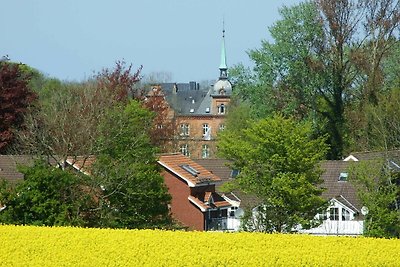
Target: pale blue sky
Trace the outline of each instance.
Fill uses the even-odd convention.
[[[220,56],[222,22],[225,18],[227,59],[228,67],[241,62],[248,66],[250,63],[246,51],[260,46],[262,39],[269,39],[268,29],[279,17],[278,9],[284,5],[290,6],[302,2],[298,0],[229,0],[130,0],[1,0],[0,5],[0,57],[8,54],[11,60],[27,64],[51,76],[64,80],[80,80],[88,77],[106,67],[113,67],[116,60],[123,59],[136,67],[143,65],[143,75],[155,72],[168,72],[172,74],[172,81],[182,82],[217,79]]]

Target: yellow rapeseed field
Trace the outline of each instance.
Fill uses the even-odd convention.
[[[0,266],[240,266],[244,267],[251,266],[400,266],[400,240],[393,240],[365,238],[339,237],[320,237],[316,236],[249,233],[191,232],[150,230],[126,230],[92,229],[61,227],[0,226]]]

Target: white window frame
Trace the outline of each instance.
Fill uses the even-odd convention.
[[[181,123],[183,124],[180,124],[180,135],[183,136],[189,136],[190,134],[190,124],[185,123]]]
[[[351,219],[351,215],[350,211],[346,210],[348,209],[342,208],[341,211],[341,220],[344,221],[350,221]]]
[[[329,219],[332,221],[338,221],[342,218],[340,218],[340,213],[339,215],[340,209],[337,207],[331,207],[329,210]],[[335,212],[332,212],[333,211]]]
[[[209,145],[205,144],[203,144],[202,147],[202,157],[203,159],[211,157],[210,156],[210,149]]]
[[[223,104],[218,105],[218,114],[225,114],[226,110],[226,108],[225,104],[221,103]]]
[[[202,126],[203,131],[203,135],[204,137],[207,133],[210,126],[208,125],[210,124],[204,123]]]
[[[180,149],[180,153],[186,156],[190,156],[189,148],[188,144],[181,144],[179,148]]]

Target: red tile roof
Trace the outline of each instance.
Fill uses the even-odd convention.
[[[79,156],[71,157],[73,156],[67,157],[67,163],[73,167],[77,170],[85,174],[90,175],[90,169],[92,165],[95,161],[95,156],[92,155],[88,156]]]
[[[160,155],[158,163],[162,166],[187,182],[190,187],[192,187],[209,183],[216,183],[222,181],[219,177],[203,167],[199,164],[187,157],[181,154],[163,154],[165,155]],[[185,165],[189,166],[196,171],[195,176],[188,171],[184,169]]]

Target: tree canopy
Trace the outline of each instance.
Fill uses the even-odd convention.
[[[276,115],[272,117],[253,122],[239,133],[228,128],[221,134],[218,148],[222,156],[233,161],[233,168],[241,171],[231,185],[260,198],[263,204],[257,208],[259,216],[258,221],[259,228],[253,230],[260,230],[270,232],[276,231],[281,232],[289,232],[297,226],[310,227],[313,223],[314,217],[324,205],[325,201],[320,196],[323,190],[319,186],[322,181],[320,177],[321,172],[318,166],[319,161],[323,158],[327,150],[324,137],[312,139],[310,123],[297,123],[292,119],[287,119],[280,115]]]
[[[100,123],[100,136],[96,144],[98,153],[91,173],[94,191],[98,188],[102,188],[102,192],[99,197],[100,226],[131,228],[156,227],[165,226],[169,224],[168,204],[170,199],[167,189],[164,185],[156,160],[156,150],[151,144],[149,134],[151,127],[151,120],[154,114],[144,108],[136,101],[132,101],[126,106],[118,106],[112,109]]]
[[[6,153],[6,151],[15,140],[15,131],[22,128],[24,124],[24,116],[28,111],[28,107],[31,106],[36,97],[35,93],[28,86],[30,79],[29,73],[23,71],[20,64],[4,62],[0,62],[0,138],[0,154]]]
[[[349,1],[316,0],[301,3],[292,7],[283,7],[280,11],[282,18],[269,29],[274,42],[262,41],[261,48],[250,50],[249,55],[255,65],[254,71],[238,66],[233,72],[238,83],[236,93],[239,98],[245,101],[250,101],[255,110],[254,114],[265,116],[276,110],[300,119],[308,119],[314,123],[315,133],[327,133],[330,147],[328,155],[329,159],[340,159],[344,150],[349,147],[346,137],[349,132],[345,110],[348,108],[362,111],[363,103],[372,103],[376,105],[378,100],[377,96],[383,89],[384,74],[383,69],[385,60],[394,49],[395,37],[400,21],[400,7],[397,1],[388,0],[374,1],[353,0]]]
[[[6,207],[0,214],[0,222],[4,223],[28,225],[43,225],[50,226],[59,225],[90,226],[86,217],[88,213],[89,204],[91,200],[84,190],[83,183],[83,178],[78,175],[67,172],[53,166],[42,160],[37,160],[33,166],[29,167],[20,167],[20,171],[24,174],[24,180],[18,184],[15,188],[3,181],[0,190],[0,203]]]

